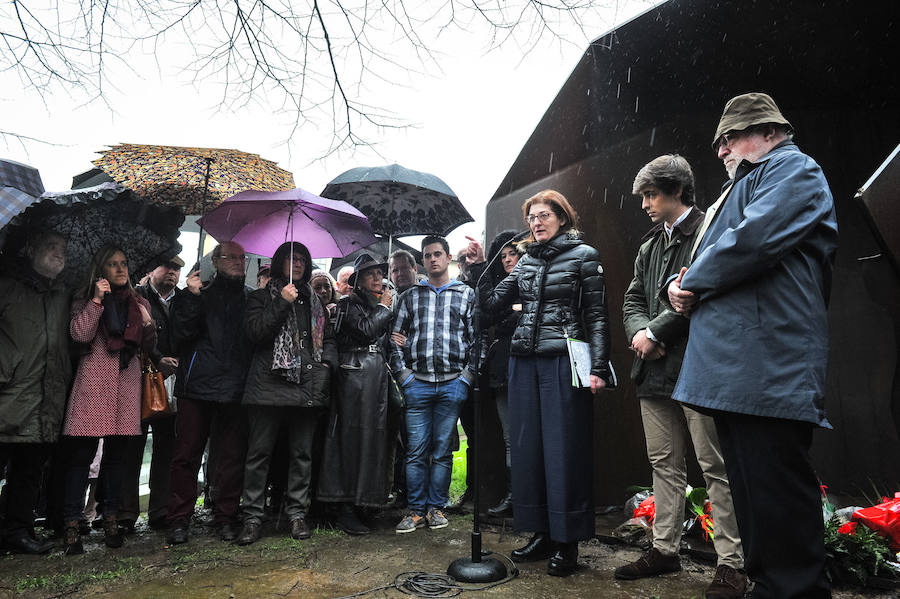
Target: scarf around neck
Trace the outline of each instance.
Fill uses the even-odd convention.
[[[296,311],[293,304],[273,344],[273,357],[272,370],[293,383],[299,384],[301,380],[301,353],[302,345]],[[308,283],[298,283],[297,287],[306,291],[308,295],[311,315],[311,324],[310,328],[313,345],[311,353],[315,361],[321,361],[323,350],[326,316],[324,307]],[[273,300],[277,300],[287,281],[276,279],[272,279],[267,287]],[[305,293],[301,290],[301,296]]]
[[[104,310],[101,320],[100,326],[106,337],[106,346],[109,351],[118,353],[120,370],[126,369],[131,359],[137,352],[142,336],[142,319],[139,308],[136,294],[126,287],[114,289],[102,299]]]

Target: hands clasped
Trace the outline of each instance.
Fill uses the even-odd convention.
[[[667,291],[670,304],[679,313],[689,315],[696,306],[699,298],[692,292],[681,289],[681,284],[683,277],[687,270],[687,267],[682,267],[678,277],[670,283]]]

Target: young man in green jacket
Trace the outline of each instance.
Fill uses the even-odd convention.
[[[678,554],[684,517],[687,476],[685,457],[688,445],[692,443],[707,484],[715,525],[714,544],[719,559],[716,574],[706,593],[707,599],[741,598],[746,588],[747,578],[743,570],[743,555],[728,482],[713,419],[671,398],[679,374],[688,336],[689,319],[669,309],[659,296],[669,279],[690,263],[694,242],[699,235],[704,213],[694,206],[694,181],[690,166],[682,156],[665,154],[644,165],[635,178],[632,192],[642,197],[642,206],[654,224],[640,248],[634,266],[634,278],[626,292],[623,309],[626,332],[636,355],[632,371],[640,403],[649,459],[652,467],[656,514],[653,524],[653,545],[649,552],[633,563],[616,569],[615,578],[629,580],[681,570]]]

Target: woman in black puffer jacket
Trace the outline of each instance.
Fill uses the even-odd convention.
[[[242,499],[244,525],[236,543],[245,546],[259,539],[264,510],[266,481],[273,449],[280,425],[288,427],[289,465],[284,510],[290,520],[291,536],[297,540],[310,537],[306,516],[310,501],[311,456],[314,432],[321,410],[328,407],[330,372],[337,362],[336,346],[326,309],[309,284],[312,265],[309,250],[300,242],[288,242],[277,248],[271,264],[271,279],[265,288],[254,291],[248,297],[244,313],[244,333],[254,347],[242,402],[247,408],[249,430]]]
[[[548,573],[563,577],[575,572],[579,541],[594,537],[594,516],[592,476],[593,406],[589,389],[573,386],[566,339],[571,338],[590,343],[590,392],[596,392],[614,383],[609,362],[609,336],[604,274],[597,251],[577,238],[577,214],[562,194],[547,189],[526,200],[522,211],[532,234],[523,244],[526,252],[515,268],[492,292],[484,281],[480,289],[484,310],[496,314],[518,301],[523,309],[511,341],[509,374],[512,486],[516,529],[535,532],[529,544],[512,552],[514,561],[536,561],[550,557]]]

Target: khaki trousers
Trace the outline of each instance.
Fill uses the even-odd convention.
[[[642,418],[646,438],[648,458],[652,467],[656,514],[653,525],[653,546],[666,556],[679,553],[685,510],[685,491],[687,483],[686,455],[688,443],[692,443],[706,483],[713,514],[714,526],[714,545],[718,558],[718,565],[727,565],[734,568],[744,568],[743,553],[728,480],[713,419],[669,398],[640,399]]]

